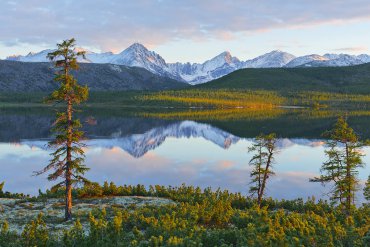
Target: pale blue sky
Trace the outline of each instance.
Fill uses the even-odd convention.
[[[277,49],[289,52],[295,55],[334,53],[346,53],[353,54],[370,53],[370,0],[288,0],[284,1],[272,0],[202,0],[147,0],[125,1],[81,0],[77,1],[65,0],[5,0],[0,2],[0,58],[15,54],[26,54],[30,51],[37,51],[54,47],[56,43],[66,38],[75,37],[79,45],[97,51],[107,51],[120,52],[134,42],[139,42],[163,56],[167,62],[202,62],[226,50],[243,60]]]

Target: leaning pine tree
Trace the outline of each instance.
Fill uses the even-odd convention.
[[[351,209],[355,202],[355,193],[358,189],[358,184],[359,182],[357,178],[359,168],[365,166],[363,165],[361,148],[366,144],[358,139],[359,138],[343,117],[340,117],[337,121],[332,130],[331,130],[323,134],[328,138],[327,144],[328,148],[325,152],[328,159],[321,167],[321,176],[310,179],[311,182],[332,183],[333,187],[331,193],[331,199],[333,203],[339,203],[340,206],[344,208],[346,214],[351,215]]]
[[[272,169],[272,165],[274,162],[274,156],[277,151],[276,144],[276,136],[274,133],[267,135],[262,134],[256,137],[256,142],[253,146],[248,149],[248,152],[255,152],[249,163],[253,167],[250,174],[251,178],[251,186],[249,191],[251,195],[257,197],[257,201],[259,208],[261,205],[263,196],[265,192],[267,181],[271,175],[275,175]]]
[[[57,113],[57,117],[53,125],[52,130],[55,134],[55,138],[49,142],[49,147],[55,149],[49,164],[42,170],[36,173],[38,175],[51,170],[53,171],[48,175],[48,179],[53,181],[62,178],[62,181],[52,188],[65,188],[65,220],[72,220],[72,187],[74,183],[87,181],[83,176],[88,169],[83,163],[84,159],[83,143],[81,142],[84,133],[80,129],[82,126],[79,120],[73,118],[75,111],[74,107],[82,102],[87,100],[88,94],[88,88],[78,85],[77,81],[70,73],[71,70],[77,70],[79,67],[76,59],[80,56],[84,57],[84,52],[75,52],[75,39],[72,38],[57,45],[57,49],[46,56],[53,62],[57,71],[55,81],[59,83],[60,87],[50,95],[47,101],[52,102],[63,103],[64,110]]]

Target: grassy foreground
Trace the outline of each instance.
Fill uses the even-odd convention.
[[[333,206],[324,201],[316,201],[313,197],[305,202],[301,199],[289,201],[284,200],[280,201],[269,199],[264,200],[261,209],[256,206],[254,200],[245,197],[238,193],[230,193],[226,191],[206,189],[185,186],[175,187],[151,186],[147,188],[141,185],[135,186],[117,186],[113,183],[101,185],[95,183],[73,191],[78,201],[105,200],[112,198],[124,198],[130,196],[141,196],[155,198],[165,198],[169,202],[157,204],[149,203],[139,205],[130,203],[126,205],[119,204],[106,207],[104,203],[92,210],[87,211],[77,219],[58,232],[50,230],[49,224],[59,225],[57,219],[53,218],[47,210],[24,226],[20,233],[11,230],[11,223],[1,222],[2,228],[0,235],[0,246],[221,246],[355,246],[370,246],[370,206],[366,205],[353,209],[353,216],[346,218],[340,209]],[[29,207],[28,211],[37,210],[36,203],[41,202],[46,205],[55,198],[61,198],[63,191],[48,191],[35,198],[22,199],[15,204],[28,203]],[[9,218],[9,222],[21,216],[15,215]]]

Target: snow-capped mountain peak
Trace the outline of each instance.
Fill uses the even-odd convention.
[[[29,52],[26,56],[16,55],[8,57],[5,59],[8,60],[18,61],[25,62],[46,62],[50,61],[47,58],[47,54],[53,51],[55,51],[51,49],[47,49],[42,51],[35,53],[37,52]]]
[[[357,58],[359,59],[364,63],[369,63],[370,61],[370,55],[364,54],[360,54],[362,55],[358,55]]]
[[[243,67],[248,68],[265,68],[282,67],[289,63],[289,62],[295,58],[297,58],[293,55],[279,50],[275,50],[270,52],[252,59],[245,62]]]
[[[139,61],[139,60],[143,61],[146,59],[152,62],[156,62],[154,61],[157,60],[162,64],[166,64],[164,60],[161,56],[156,53],[152,51],[150,51],[145,47],[142,45],[138,43],[134,43],[134,44],[130,46],[116,56],[118,56],[118,58],[123,58],[128,59],[131,61]]]
[[[229,51],[226,51],[213,58],[219,60],[223,59],[224,62],[228,64],[236,64],[240,62],[240,61],[237,57],[233,57]]]
[[[224,66],[225,64],[231,66],[235,67],[236,66],[240,63],[240,60],[238,58],[234,57],[227,51],[225,51],[213,58],[203,63],[202,70],[203,72],[208,71],[212,71],[216,69]]]
[[[127,48],[125,49],[128,50],[143,52],[150,52],[145,46],[141,44],[136,42],[137,43],[134,43]]]
[[[157,73],[162,73],[167,71],[167,65],[165,61],[161,56],[154,52],[149,50],[142,45],[138,43],[134,43],[134,44],[127,48],[123,51],[113,57],[110,63],[115,64],[120,64],[130,66],[142,67],[152,72]]]

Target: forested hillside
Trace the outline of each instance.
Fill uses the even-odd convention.
[[[332,92],[355,93],[370,93],[370,63],[360,65],[344,67],[327,67],[305,68],[274,68],[244,69],[238,70],[228,75],[213,81],[197,86],[204,89],[227,88],[240,89],[248,89],[252,90],[257,89],[271,90],[283,92],[302,91],[321,91]]]

